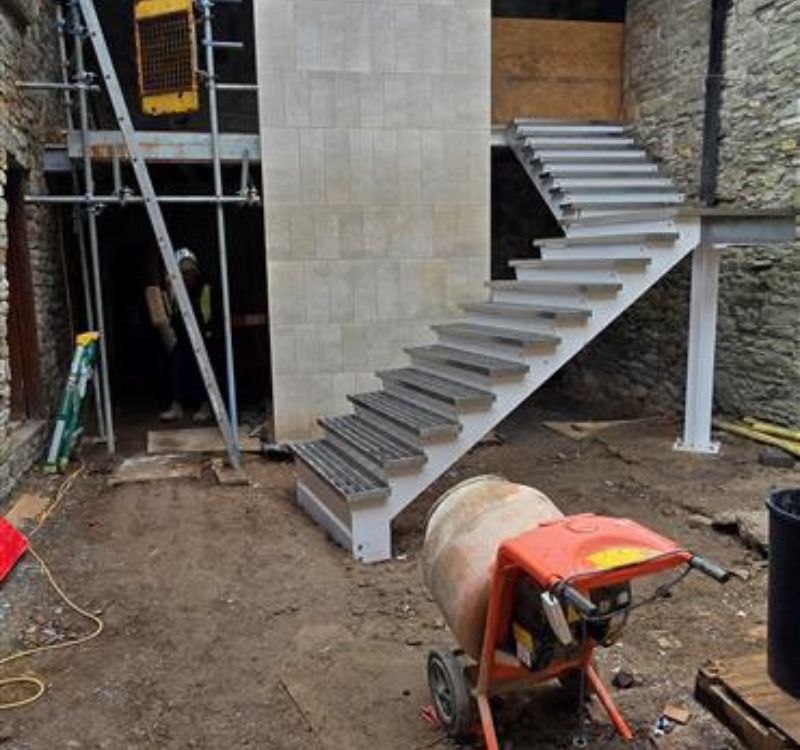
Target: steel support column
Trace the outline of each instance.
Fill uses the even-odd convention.
[[[701,244],[693,253],[692,266],[686,395],[683,437],[676,442],[675,449],[690,452],[712,454],[719,452],[719,443],[712,440],[711,433],[713,402],[718,295],[720,251],[712,246]]]

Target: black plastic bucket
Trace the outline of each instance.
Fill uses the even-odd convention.
[[[766,500],[770,515],[769,532],[769,563],[768,640],[768,673],[776,685],[794,697],[800,697],[800,489],[774,490]]]

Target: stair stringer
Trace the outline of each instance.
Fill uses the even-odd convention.
[[[489,432],[536,391],[685,257],[700,244],[700,221],[697,217],[668,221],[669,229],[678,231],[679,236],[671,251],[659,250],[653,253],[653,262],[645,273],[623,275],[624,286],[616,298],[605,300],[584,300],[578,303],[592,307],[592,316],[585,326],[561,330],[562,341],[552,355],[516,356],[531,366],[528,374],[519,382],[492,385],[496,400],[487,411],[458,416],[463,429],[458,438],[450,442],[424,447],[429,460],[417,474],[389,479],[392,493],[383,503],[363,507],[353,504],[351,534],[345,546],[351,546],[355,556],[365,563],[391,558],[390,522]],[[512,359],[506,348],[463,343],[460,348]],[[421,369],[440,374],[436,367],[416,365]],[[456,379],[449,370],[447,376]]]
[[[526,148],[525,139],[518,136],[515,131],[515,126],[513,125],[508,128],[506,140],[512,152],[541,197],[545,202],[555,219],[560,222],[563,212],[559,204],[549,190],[542,176],[543,170],[541,162],[531,162],[525,155]]]

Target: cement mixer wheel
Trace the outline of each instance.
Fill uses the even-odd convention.
[[[464,739],[470,736],[473,725],[474,710],[468,682],[463,669],[457,658],[451,650],[436,648],[429,652],[427,666],[428,683],[431,697],[437,717],[448,736],[458,739]]]

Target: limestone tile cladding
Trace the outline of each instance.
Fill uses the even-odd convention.
[[[480,297],[489,266],[490,50],[490,6],[488,0],[437,0],[429,3],[394,0],[255,0],[256,33],[264,178],[275,422],[278,439],[299,438],[313,434],[316,417],[347,410],[346,394],[376,386],[374,370],[404,363],[403,347],[431,340],[428,324],[457,314],[460,303]]]

